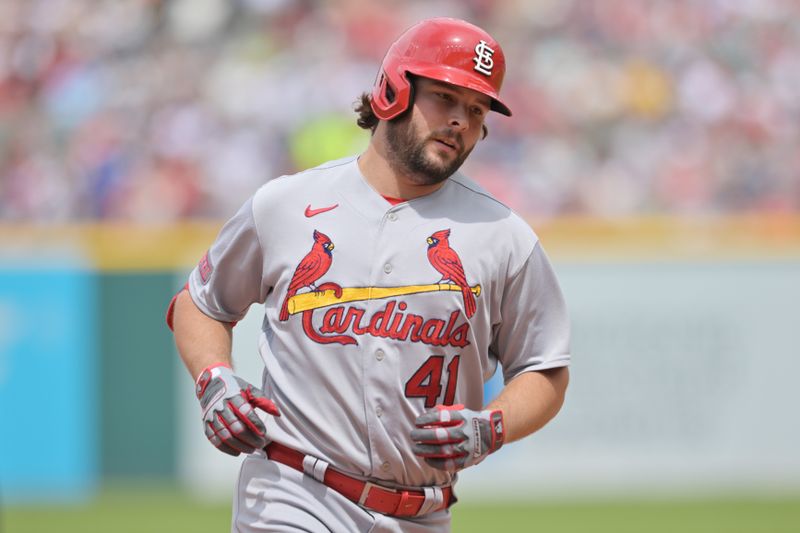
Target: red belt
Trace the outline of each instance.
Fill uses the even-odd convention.
[[[322,461],[272,441],[265,449],[268,458],[286,465],[311,476],[361,506],[386,515],[404,517],[422,515],[445,509],[450,505],[452,497],[451,487],[437,488],[433,487],[415,490],[395,490],[351,477],[332,468]]]

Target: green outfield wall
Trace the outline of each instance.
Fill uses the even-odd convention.
[[[100,436],[102,455],[102,475],[106,477],[173,477],[176,471],[176,416],[174,387],[176,366],[172,357],[174,348],[172,337],[165,324],[164,313],[171,294],[175,291],[173,272],[113,272],[97,272],[98,283],[100,327],[99,394],[101,399]]]

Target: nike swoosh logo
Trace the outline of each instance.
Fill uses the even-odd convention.
[[[310,203],[305,210],[305,216],[309,218],[314,216],[337,208],[339,204],[336,204],[328,207],[324,207],[316,209],[312,209]]]

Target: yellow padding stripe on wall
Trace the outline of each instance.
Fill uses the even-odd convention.
[[[623,261],[800,260],[800,215],[754,215],[749,216],[703,218],[643,217],[616,219],[600,219],[584,217],[564,217],[548,220],[529,219],[551,257],[556,261]],[[85,258],[89,267],[105,271],[186,269],[194,265],[215,238],[222,225],[222,221],[200,221],[164,226],[114,223],[55,226],[0,224],[0,265],[5,257],[34,258],[38,256],[54,257],[76,255]]]
[[[20,258],[53,257],[76,255],[85,259],[89,267],[105,271],[146,270],[170,270],[188,268],[195,264],[215,238],[222,225],[221,221],[193,222],[166,226],[113,223],[99,224],[79,224],[62,226],[0,225],[0,244],[4,251],[3,255]]]
[[[648,261],[780,260],[800,258],[800,215],[747,215],[720,217],[678,217],[656,216],[619,219],[601,219],[581,217],[564,217],[540,223],[531,219],[531,224],[540,236],[546,250],[555,260]]]

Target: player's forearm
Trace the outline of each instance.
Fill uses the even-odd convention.
[[[212,364],[219,363],[231,364],[232,332],[231,325],[213,319],[204,314],[194,303],[188,291],[184,289],[178,296],[175,303],[173,323],[175,341],[180,356],[195,381],[202,370]]]
[[[488,409],[502,409],[506,433],[505,438],[506,443],[518,440],[540,429],[556,415],[563,404],[565,394],[569,379],[569,373],[566,367],[542,371],[526,372],[516,377],[504,388],[496,399],[489,404]]]

